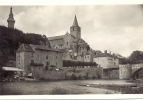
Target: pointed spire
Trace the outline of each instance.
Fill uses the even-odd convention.
[[[12,13],[12,8],[11,6],[10,13],[11,15]]]
[[[77,18],[75,14],[74,23],[73,21],[73,26],[78,26]]]
[[[8,19],[7,20],[8,24],[8,28],[14,28],[14,25],[15,21],[13,17],[12,8],[11,6],[10,11],[10,13]]]

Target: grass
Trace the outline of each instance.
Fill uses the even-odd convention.
[[[65,89],[58,87],[57,87],[53,89],[50,94],[55,95],[60,95],[69,94],[69,92]]]

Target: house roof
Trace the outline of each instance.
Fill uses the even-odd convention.
[[[111,54],[107,53],[102,53],[98,54],[94,56],[95,58],[98,57],[113,57]]]
[[[30,44],[33,46],[34,46],[35,49],[42,50],[50,51],[63,52],[61,50],[50,48],[47,46],[40,45],[36,45]]]
[[[30,45],[28,44],[22,44],[16,52],[20,52],[24,51],[29,52],[34,52],[34,51]]]
[[[108,53],[99,53],[101,54],[97,54],[93,56],[94,58],[101,57],[114,57],[112,58],[117,59],[119,58],[115,56]]]
[[[50,48],[47,46],[40,45],[30,44],[22,44],[17,51],[18,52],[26,51],[27,52],[34,52],[34,49],[43,50],[51,51],[62,52],[62,51],[55,49]]]

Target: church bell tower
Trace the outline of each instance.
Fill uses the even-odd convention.
[[[14,25],[15,21],[13,17],[12,8],[11,6],[10,11],[9,18],[7,20],[8,24],[8,28],[10,28],[14,29]]]
[[[71,25],[70,30],[70,34],[74,36],[79,39],[81,38],[81,29],[78,25],[78,20],[77,22],[76,14],[74,20],[72,27]]]

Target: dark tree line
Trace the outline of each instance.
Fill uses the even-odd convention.
[[[43,43],[47,43],[45,42],[49,43],[47,37],[45,35],[41,35],[33,33],[24,33],[21,31],[17,29],[11,29],[4,26],[0,26],[0,66],[3,66],[9,59],[10,58],[16,59],[15,58],[15,54],[16,50],[20,47],[18,46],[23,43],[28,44],[37,44],[37,45],[41,43],[41,42]]]
[[[138,51],[133,51],[129,57],[125,58],[126,57],[122,58],[119,59],[121,65],[122,64],[132,64],[143,63],[143,51],[140,51],[136,50]]]
[[[67,60],[63,60],[63,67],[71,67],[82,66],[80,67],[89,66],[97,66],[96,62],[87,62],[75,61]]]

